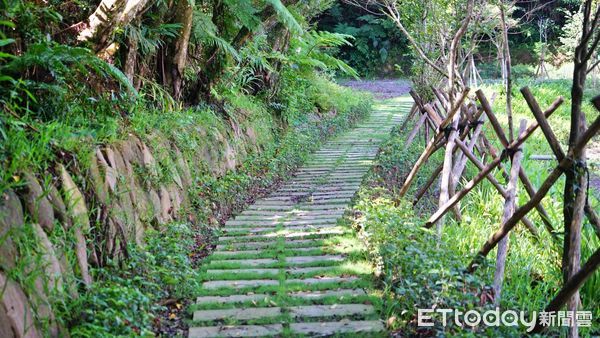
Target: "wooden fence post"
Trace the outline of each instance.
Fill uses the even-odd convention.
[[[517,148],[512,157],[512,164],[510,172],[510,177],[507,188],[507,197],[505,200],[504,209],[502,219],[502,225],[513,215],[515,208],[516,196],[518,188],[518,177],[521,166],[521,161],[523,157],[523,153],[522,148]],[[494,294],[494,303],[497,307],[500,302],[503,281],[507,254],[508,254],[509,237],[505,237],[499,242],[498,247],[493,286]],[[522,137],[527,124],[527,120],[521,120],[519,132],[519,137]]]

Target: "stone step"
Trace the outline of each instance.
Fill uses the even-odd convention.
[[[260,248],[267,249],[276,249],[278,245],[278,241],[258,241],[256,242],[233,242],[225,244],[220,244],[215,247],[216,252],[227,252],[239,250],[244,251],[250,251],[250,249],[256,249]],[[313,247],[316,243],[320,243],[318,239],[287,239],[284,243],[286,248],[290,248],[294,249],[308,246]]]
[[[328,216],[327,218],[307,219],[297,219],[286,221],[246,221],[248,220],[240,221],[229,221],[225,224],[225,228],[234,227],[254,227],[258,226],[262,227],[267,226],[273,227],[280,226],[301,225],[320,224],[336,224],[339,218],[335,218]]]
[[[261,279],[254,280],[221,280],[202,282],[202,288],[210,290],[222,288],[239,289],[250,287],[273,286],[279,285],[279,280]]]
[[[325,266],[321,267],[292,267],[288,268],[285,270],[287,274],[297,274],[312,273],[317,272],[326,273],[324,272],[335,270],[330,266]]]
[[[321,284],[334,283],[345,283],[357,281],[360,278],[352,276],[350,277],[326,277],[314,278],[292,279],[287,279],[286,282],[288,284],[294,284],[299,283],[309,285]]]
[[[364,174],[353,176],[351,177],[341,176],[334,176],[332,175],[325,178],[320,179],[310,178],[295,179],[290,182],[296,185],[315,185],[327,183],[331,184],[332,183],[354,183],[362,181]]]
[[[326,233],[333,229],[334,230],[341,230],[344,228],[337,225],[333,225],[321,224],[323,225],[309,226],[291,226],[279,229],[275,228],[250,228],[252,227],[244,228],[230,228],[223,231],[223,237],[236,238],[242,240],[246,239],[252,241],[258,238],[267,238],[287,237],[294,234],[301,233],[317,235],[321,233]]]
[[[267,265],[274,264],[279,261],[275,259],[265,258],[258,258],[256,259],[241,259],[219,260],[211,260],[209,265],[216,265],[225,263],[230,264],[238,264],[243,267],[255,267]]]
[[[315,229],[322,229],[333,228],[337,227],[337,223],[332,223],[312,224],[308,225],[286,226],[281,229],[274,227],[236,227],[224,228],[223,234],[238,233],[243,235],[251,233],[253,234],[258,233],[276,233],[280,231],[309,231]]]
[[[325,322],[291,323],[290,326],[290,330],[294,333],[313,337],[326,336],[330,336],[342,333],[354,333],[354,334],[366,332],[381,332],[385,330],[383,323],[380,321],[357,321],[344,320],[337,322]]]
[[[298,206],[294,209],[301,211],[314,211],[335,210],[344,210],[348,207],[347,206],[346,204],[313,204],[309,205],[304,205]]]
[[[211,321],[228,319],[241,320],[249,320],[254,319],[275,317],[281,315],[281,308],[277,307],[269,307],[267,308],[240,308],[228,309],[206,310],[202,310],[194,311],[193,316],[193,321]]]
[[[313,232],[295,232],[283,234],[260,234],[249,236],[225,236],[219,237],[218,241],[222,243],[229,242],[237,242],[255,239],[274,239],[278,237],[287,238],[302,238],[310,236],[317,236],[321,237],[337,235],[341,235],[347,232],[341,229],[337,229],[319,229],[319,231]]]
[[[324,185],[333,185],[338,186],[338,184],[351,185],[355,185],[361,183],[363,179],[362,178],[346,179],[330,179],[315,181],[310,180],[306,181],[295,181],[293,185],[287,188],[295,189],[300,187],[305,188],[309,188],[314,189]]]
[[[289,297],[294,298],[317,301],[327,297],[336,297],[340,299],[358,297],[367,295],[365,291],[361,289],[339,289],[335,290],[306,291],[292,292],[287,294]],[[251,302],[252,301],[256,302],[272,300],[276,296],[264,294],[248,294],[244,295],[216,296],[205,296],[197,297],[196,303],[200,305],[210,303],[225,304]]]
[[[217,256],[219,260],[235,259],[238,256],[243,256],[240,258],[246,258],[249,256],[253,256],[259,253],[263,254],[269,251],[267,250],[259,250],[261,251],[253,250],[234,250],[232,251],[214,251],[212,257]],[[268,256],[273,257],[276,256],[277,252],[275,252],[275,248],[274,247],[272,254],[269,254]],[[268,255],[264,255],[261,257],[263,257],[267,256]]]
[[[269,300],[275,297],[270,295],[260,294],[249,294],[245,295],[241,295],[219,296],[205,296],[197,297],[196,302],[198,305],[209,303],[216,303],[220,304],[227,303],[241,303],[251,301],[258,301]]]
[[[189,338],[227,337],[249,337],[272,336],[280,335],[283,331],[283,326],[280,324],[271,324],[269,325],[248,325],[226,326],[193,327],[189,328]]]
[[[308,247],[305,247],[289,249],[295,252],[301,253],[302,252],[316,251],[325,252],[326,248],[322,246],[312,246]],[[293,252],[292,254],[288,256],[293,256],[294,254]]]
[[[365,291],[361,289],[340,289],[336,290],[310,291],[302,291],[290,293],[287,295],[294,298],[299,298],[307,300],[318,300],[327,297],[337,297],[340,299],[353,297],[357,297],[366,295]]]
[[[328,173],[336,171],[347,170],[351,171],[368,170],[369,166],[365,164],[359,163],[354,163],[352,164],[341,164],[335,167],[331,166],[319,166],[315,165],[302,169],[297,173],[311,173],[320,174],[326,172]]]
[[[372,305],[358,304],[335,304],[331,305],[319,305],[297,306],[288,308],[290,315],[294,318],[299,318],[306,317],[310,318],[319,317],[346,316],[356,316],[358,315],[363,316],[375,313],[375,309]]]
[[[229,250],[231,249],[236,250],[267,248],[276,248],[279,242],[276,241],[261,241],[257,242],[234,242],[226,244],[218,244],[214,250],[220,251]]]
[[[350,168],[340,169],[336,168],[335,170],[322,171],[314,170],[307,170],[297,171],[296,175],[292,176],[292,180],[298,179],[300,178],[313,179],[316,177],[326,176],[342,172],[350,177],[354,175],[357,176],[361,176],[369,170],[365,167],[363,168]]]
[[[218,260],[223,260],[234,259],[238,258],[247,259],[247,257],[256,255],[260,251],[254,250],[238,250],[234,249],[232,250],[223,250],[213,251],[213,255],[217,257]],[[331,250],[337,248],[334,246],[326,247],[313,245],[313,246],[298,247],[290,248],[283,248],[294,251],[290,254],[294,256],[294,252],[299,252],[297,253],[312,251],[327,252]],[[282,250],[276,248],[272,248],[268,250],[272,251],[269,255],[263,253],[267,252],[267,250],[261,250],[261,258],[273,258],[279,255]]]
[[[337,210],[320,210],[313,211],[299,210],[295,210],[291,213],[292,215],[293,213],[294,217],[303,218],[301,217],[310,218],[315,217],[317,218],[334,217],[339,218],[343,215],[345,210],[339,209]]]
[[[258,278],[264,278],[264,275],[278,275],[281,269],[275,268],[257,268],[253,269],[209,269],[205,272],[209,275],[230,274],[256,274]],[[298,274],[318,272],[326,273],[328,271],[333,271],[334,269],[330,266],[321,266],[317,267],[290,267],[285,269],[286,274]]]
[[[294,256],[285,258],[285,262],[288,264],[310,264],[322,262],[339,262],[345,260],[344,256],[340,255],[322,255],[320,256]]]
[[[315,241],[317,240],[312,239],[308,239],[304,240],[300,239],[302,240],[286,240],[285,243],[286,248],[298,248],[303,247],[312,246],[316,243],[319,243]]]
[[[259,269],[210,269],[205,272],[209,275],[232,274],[257,274],[259,278],[264,278],[264,275],[277,275],[280,270],[275,268],[261,268],[263,269],[257,268]]]
[[[282,193],[288,194],[289,193],[293,193],[319,191],[329,191],[352,190],[357,190],[360,185],[360,181],[355,183],[347,184],[337,184],[323,183],[318,185],[304,186],[297,186],[283,187],[279,189],[277,193],[281,194]]]

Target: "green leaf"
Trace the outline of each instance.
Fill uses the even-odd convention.
[[[280,22],[284,24],[289,31],[293,34],[300,35],[303,33],[303,29],[296,19],[284,4],[279,0],[265,0],[275,11]]]

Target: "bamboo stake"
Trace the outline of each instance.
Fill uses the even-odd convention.
[[[559,163],[542,184],[535,195],[525,204],[517,209],[511,218],[497,231],[486,241],[480,250],[470,263],[466,271],[473,273],[476,270],[483,258],[495,247],[497,243],[511,231],[521,218],[525,215],[539,203],[562,174],[568,168],[572,165],[574,152],[578,151],[583,148],[600,129],[600,118],[599,116],[581,136],[573,148],[573,152],[564,158]]]
[[[564,153],[560,144],[547,120],[544,115],[536,100],[531,92],[528,87],[524,87],[520,90],[524,98],[535,118],[539,124],[542,131],[546,139],[549,144],[551,149],[559,161],[564,157]]]
[[[440,188],[439,205],[440,207],[446,204],[450,198],[450,187],[451,173],[453,165],[453,155],[455,146],[455,142],[459,134],[458,131],[458,126],[461,114],[454,114],[452,121],[450,133],[448,134],[446,142],[446,147],[444,155],[444,162],[440,182]],[[441,238],[442,231],[444,224],[444,220],[443,217],[438,220],[436,230],[438,238]],[[461,98],[452,109],[457,110],[462,109],[462,104],[469,90],[465,90]],[[459,221],[461,219],[460,212],[457,207],[454,211]],[[440,131],[447,127],[442,123],[440,126]],[[450,93],[451,97],[454,93]],[[452,111],[448,114],[451,115]]]
[[[457,156],[456,163],[452,171],[451,177],[452,177],[453,191],[458,183],[458,181],[462,175],[466,166],[467,160],[468,160],[465,153],[468,152],[472,152],[479,139],[479,136],[483,128],[483,123],[484,121],[483,116],[478,122],[478,123],[474,130],[470,140],[467,147],[467,152],[464,151],[458,154],[462,154],[462,156]]]
[[[457,104],[457,106],[452,109],[442,123],[438,127],[437,134],[432,138],[419,158],[411,170],[404,183],[399,193],[399,198],[401,198],[405,195],[417,174],[420,169],[424,164],[433,152],[438,142],[442,140],[444,136],[443,130],[450,122],[454,116],[458,111],[459,103],[462,103],[467,96],[469,91],[467,87],[463,92]]]
[[[412,106],[410,111],[406,118],[404,120],[402,124],[399,129],[400,131],[404,129],[408,123],[413,117],[419,108],[418,107],[416,101],[414,102]]]
[[[503,147],[508,147],[508,140],[500,124],[495,116],[487,99],[482,91],[478,90],[476,94],[495,132]],[[544,207],[540,203],[536,208],[546,228],[554,238],[556,236],[553,226],[550,221],[550,218]],[[524,186],[530,198],[536,193],[535,189],[522,167],[519,173],[520,179]],[[564,101],[564,100],[561,96],[554,101],[544,113],[545,118],[550,117]],[[488,148],[491,152],[493,157],[493,150],[488,141]]]
[[[455,147],[456,139],[458,136],[458,123],[460,119],[460,114],[456,114],[452,123],[452,128],[446,142],[446,148],[444,152],[444,164],[442,170],[442,177],[440,180],[440,199],[438,205],[441,207],[450,199],[451,187],[453,160],[453,156]],[[441,238],[444,225],[444,220],[443,217],[438,220],[436,228],[438,238]],[[458,208],[454,208],[454,212],[456,215],[459,222],[461,218]]]
[[[455,195],[443,206],[439,208],[437,212],[432,215],[424,226],[429,227],[447,212],[449,208],[453,207],[457,203],[481,181],[484,177],[501,163],[505,156],[502,155],[496,158],[485,167],[484,170],[477,175],[468,183],[463,188],[460,192]],[[504,155],[508,151],[515,151],[533,132],[538,126],[537,122],[527,127],[522,137],[518,138],[505,148]]]
[[[467,194],[482,180],[493,170],[500,164],[503,158],[498,158],[487,164],[485,168],[463,187],[463,189],[453,196],[433,214],[425,224],[425,227],[429,228],[439,220]]]
[[[538,212],[545,227],[552,237],[556,239],[556,234],[552,225],[550,221],[550,217],[547,213],[544,207],[540,203],[535,207]],[[536,193],[535,189],[532,184],[529,180],[523,168],[521,168],[519,172],[519,177],[523,185],[530,198]],[[499,156],[497,150],[492,146],[484,135],[481,135],[481,137],[485,147],[492,158],[495,158]],[[502,172],[503,177],[508,180],[509,179],[509,175],[505,168],[501,166]]]
[[[443,137],[443,133],[438,133],[430,140],[425,149],[415,163],[399,192],[399,198],[401,198],[405,195],[409,188],[417,173],[434,151],[438,149],[437,144]]]
[[[521,91],[528,105],[534,116],[540,125],[541,130],[543,131],[544,135],[548,142],[552,151],[559,162],[566,156],[557,138],[547,120],[543,114],[535,98],[528,87],[523,87]],[[584,212],[598,235],[600,236],[600,222],[598,216],[594,210],[590,207],[588,202],[586,201],[584,208]]]
[[[414,126],[412,130],[408,136],[406,141],[405,143],[405,147],[407,148],[411,145],[415,138],[417,134],[427,119],[427,114],[423,113],[416,124]],[[427,126],[424,127],[427,128]]]
[[[416,205],[430,187],[432,183],[436,180],[438,176],[441,172],[443,167],[443,163],[434,170],[434,171],[430,177],[427,181],[419,190],[416,194],[413,202],[413,206]],[[460,136],[460,141],[463,141],[468,135],[468,130],[465,130]],[[475,120],[480,118],[483,113],[480,109],[473,117]],[[455,147],[454,152],[458,151]],[[455,215],[459,213],[455,211]],[[459,215],[456,216],[459,218]]]
[[[423,137],[423,141],[426,142],[429,140],[429,132],[430,126],[432,129],[431,123],[427,117],[426,119],[426,124],[424,130]]]
[[[442,113],[442,110],[446,110],[444,109],[448,104],[447,98],[443,95],[441,91],[436,88],[432,86],[431,87],[433,92],[437,99],[438,107],[441,109],[438,109],[438,115],[441,119],[445,119]]]
[[[512,158],[512,165],[510,173],[510,177],[507,188],[507,197],[505,200],[504,209],[502,219],[502,225],[513,215],[515,208],[515,203],[518,186],[518,175],[521,165],[521,161],[523,157],[523,152],[521,148],[518,148]],[[499,242],[498,247],[495,272],[493,285],[494,295],[494,305],[498,306],[500,301],[506,261],[506,258],[508,253],[509,237],[505,237]],[[527,124],[527,120],[521,120],[519,132],[519,137],[523,137],[522,136]]]
[[[457,142],[457,146],[464,152],[466,156],[479,170],[483,170],[486,166],[472,154],[473,153],[468,151],[468,147],[462,142]],[[495,178],[493,175],[487,174],[486,178],[496,189],[503,198],[506,199],[508,198],[508,193]],[[526,228],[531,232],[533,236],[537,238],[539,235],[536,228],[533,224],[527,217],[523,217],[522,221]]]
[[[412,204],[415,206],[425,194],[427,191],[435,181],[441,172],[443,168],[443,163],[437,167],[427,181],[419,190],[416,194]]]
[[[463,101],[466,99],[470,89],[469,88],[465,88],[462,93],[460,97],[456,103],[454,107],[452,107],[450,111],[441,124],[440,123],[439,130],[440,132],[452,122],[453,120],[454,115],[458,112],[461,107]]]
[[[599,95],[595,97],[591,100],[592,104],[596,107],[596,109],[600,111],[600,95]]]
[[[432,105],[426,105],[425,104],[424,109],[427,114],[432,122],[432,126],[434,127],[436,132],[438,130],[443,121],[431,106]]]
[[[583,285],[588,278],[592,276],[595,271],[600,267],[600,249],[597,249],[577,273],[572,276],[567,281],[561,289],[545,308],[545,312],[554,312],[560,310],[566,303]],[[533,334],[542,332],[547,327],[540,325],[540,321],[537,321],[537,325],[531,333]]]

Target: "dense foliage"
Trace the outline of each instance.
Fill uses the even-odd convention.
[[[277,0],[251,2],[221,1],[178,2],[150,1],[136,1],[134,6],[88,1],[67,2],[53,1],[43,5],[23,0],[6,0],[0,5],[1,25],[0,93],[2,108],[1,136],[3,140],[0,158],[3,166],[3,185],[21,169],[29,167],[45,167],[57,150],[46,145],[53,145],[71,151],[86,137],[100,143],[115,138],[121,133],[119,120],[143,112],[170,112],[185,108],[203,110],[206,105],[218,115],[235,119],[228,111],[230,97],[249,95],[261,100],[280,103],[279,117],[284,126],[290,116],[298,112],[281,82],[287,78],[311,78],[314,71],[339,71],[354,75],[354,71],[344,63],[323,52],[327,48],[348,44],[349,36],[324,32],[308,32],[310,19],[329,6],[331,2],[293,2],[285,5]]]
[[[383,16],[364,11],[342,2],[338,2],[318,18],[318,25],[319,29],[337,33],[348,34],[354,37],[352,46],[345,46],[339,49],[336,55],[353,67],[360,70],[361,75],[369,77],[378,76],[392,76],[409,74],[411,58],[406,39],[391,20]]]
[[[215,175],[215,170],[202,165],[195,167],[191,222],[178,221],[158,230],[149,225],[143,248],[129,242],[126,259],[108,259],[92,267],[95,282],[87,289],[77,280],[72,300],[63,290],[52,290],[50,302],[56,321],[74,336],[83,337],[103,335],[150,335],[153,331],[170,335],[169,326],[186,318],[183,299],[192,299],[198,288],[197,260],[207,253],[207,240],[216,226],[234,212],[279,181],[326,138],[350,126],[368,112],[371,100],[331,82],[332,75],[340,72],[354,77],[357,73],[344,62],[330,55],[327,50],[351,44],[350,35],[311,30],[311,19],[331,5],[333,1],[147,1],[109,1],[39,2],[23,0],[5,0],[0,3],[0,190],[23,188],[23,172],[36,172],[48,182],[53,179],[55,163],[76,163],[83,187],[88,163],[97,145],[114,143],[134,134],[160,152],[155,170],[142,175],[150,186],[157,186],[171,180],[173,161],[168,149],[160,149],[160,139],[172,140],[184,157],[192,157],[199,148],[211,142],[218,146],[226,136],[244,160],[237,168]],[[31,234],[34,229],[29,218],[23,228],[11,235],[24,256],[16,268],[6,271],[2,261],[0,268],[21,285],[27,294],[37,292],[29,263],[43,255]],[[69,249],[64,254],[71,264],[77,260],[71,248],[75,240],[74,230],[60,226],[49,235],[51,241]],[[253,129],[253,146],[237,145],[239,130]],[[170,313],[164,319],[167,305],[178,314]],[[96,223],[93,231],[102,232],[102,224]],[[221,159],[224,154],[209,154]]]
[[[513,76],[517,78],[530,77],[569,77],[568,63],[572,57],[582,21],[580,2],[571,0],[534,2],[530,1],[513,1],[514,5],[509,9],[510,17],[508,24],[510,29],[509,42],[514,67]],[[340,58],[361,71],[362,76],[398,76],[413,77],[424,71],[418,59],[414,57],[414,50],[394,23],[377,5],[380,1],[361,2],[349,0],[339,2],[318,17],[319,28],[328,31],[349,34],[355,37],[355,46],[342,48],[336,53]],[[461,17],[453,15],[453,7],[457,7],[460,2],[441,2],[403,1],[400,9],[406,27],[418,41],[430,47],[424,52],[430,52],[431,59],[436,60],[443,49],[433,47],[440,41],[448,38],[446,31],[450,22]],[[477,70],[483,79],[501,78],[501,67],[498,53],[499,43],[496,36],[498,20],[497,1],[482,2],[483,15],[471,29],[473,33],[466,38],[465,53],[473,52]],[[542,74],[539,68],[542,59],[546,73]]]

